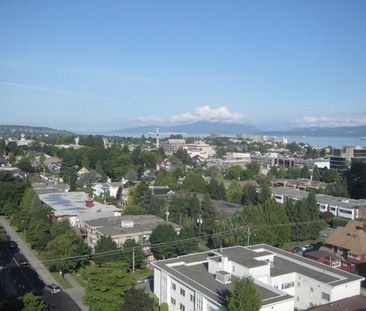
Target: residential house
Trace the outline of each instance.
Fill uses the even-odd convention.
[[[85,226],[87,234],[87,243],[93,250],[97,242],[102,236],[110,236],[116,243],[118,247],[122,247],[125,241],[133,239],[142,246],[148,246],[150,242],[150,236],[153,230],[160,224],[168,224],[173,226],[176,232],[180,232],[180,226],[153,215],[124,215],[119,217],[103,218],[86,221]]]
[[[360,221],[350,220],[345,227],[338,226],[330,236],[324,243],[322,249],[330,252],[340,261],[342,266],[348,267],[355,271],[366,270],[366,224]]]

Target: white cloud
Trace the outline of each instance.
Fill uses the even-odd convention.
[[[168,119],[172,122],[184,122],[207,121],[214,121],[235,122],[241,122],[247,119],[242,114],[230,111],[227,107],[223,106],[217,108],[213,108],[208,105],[195,108],[193,112],[186,112],[178,115],[174,115]]]
[[[345,118],[335,117],[326,117],[310,116],[306,116],[301,118],[296,119],[294,123],[298,126],[303,127],[330,127],[351,126],[355,126],[366,125],[366,117],[356,118],[349,118],[343,117]]]

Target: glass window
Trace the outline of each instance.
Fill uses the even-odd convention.
[[[325,301],[330,301],[330,295],[326,293],[322,292],[322,299],[327,300]]]
[[[185,296],[185,290],[181,288],[180,290],[180,294],[183,296]]]

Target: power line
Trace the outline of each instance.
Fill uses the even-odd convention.
[[[318,220],[314,221],[310,221],[290,223],[280,224],[275,224],[269,225],[265,224],[261,225],[244,225],[239,227],[226,230],[209,234],[203,235],[199,238],[195,237],[183,239],[166,242],[152,244],[140,245],[142,247],[148,247],[152,248],[162,246],[174,245],[176,244],[178,245],[186,242],[193,241],[222,235],[227,234],[233,233],[239,231],[246,230],[250,228],[251,235],[253,230],[258,230],[261,228],[284,227],[290,227],[299,225],[310,224],[323,223],[323,220]],[[92,254],[82,255],[45,260],[41,261],[44,264],[62,261],[66,261],[78,259],[86,259],[107,256],[121,254],[129,251],[133,251],[135,247],[127,248],[96,253]]]

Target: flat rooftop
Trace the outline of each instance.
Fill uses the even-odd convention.
[[[104,217],[114,217],[115,213],[119,213],[120,209],[113,205],[105,205],[95,201],[93,202],[94,206],[90,208],[86,207],[86,200],[88,199],[88,195],[83,192],[61,192],[57,193],[49,193],[39,194],[39,197],[42,202],[46,204],[52,209],[54,214],[56,217],[69,216],[80,216],[84,221]]]
[[[228,257],[229,261],[233,261],[249,268],[264,266],[269,264],[265,261],[255,259],[255,258],[268,255],[274,255],[274,261],[271,265],[270,272],[271,277],[293,273],[296,273],[310,277],[331,286],[335,286],[349,282],[359,280],[363,280],[363,277],[330,267],[295,254],[289,253],[280,249],[265,244],[261,244],[247,247],[239,246],[230,247],[222,249],[222,254]],[[233,288],[234,282],[227,284],[223,284],[214,279],[216,277],[208,272],[208,257],[214,258],[220,254],[219,250],[213,250],[200,253],[192,254],[161,261],[156,261],[152,263],[155,268],[166,271],[174,278],[201,292],[214,301],[221,304],[227,302],[228,297]],[[276,302],[295,298],[260,281],[255,281],[259,293],[262,298],[262,305],[264,306]],[[232,276],[232,281],[236,278]]]
[[[172,225],[175,229],[179,229],[181,227],[176,224],[171,222],[167,222],[163,219],[153,215],[124,215],[122,216],[96,219],[84,222],[91,227],[96,228],[97,231],[106,236],[115,236],[119,235],[136,233],[141,232],[150,232],[154,230],[158,225],[163,224],[167,224]],[[122,227],[121,224],[124,221],[133,221],[133,227]]]

